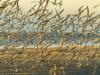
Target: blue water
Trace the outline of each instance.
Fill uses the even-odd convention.
[[[72,36],[66,35],[63,37],[59,34],[57,34],[53,33],[49,35],[47,34],[43,36],[42,37],[43,42],[48,43],[56,44],[60,44],[60,42],[61,40],[59,39],[63,38],[65,43],[69,42],[70,44],[74,43],[73,44],[85,45],[90,46],[98,44],[96,43],[95,42],[91,40],[92,41],[87,41],[83,40],[85,41],[80,41],[81,37],[82,39],[83,37],[82,35],[78,34],[76,34]],[[24,37],[26,36],[22,35],[21,36],[20,38],[13,38],[7,39],[9,38],[3,38],[1,44],[4,45],[8,45],[12,44],[17,45],[23,45],[28,43],[30,45],[35,45],[39,43],[40,39],[40,37],[34,35],[29,39]],[[84,36],[85,38],[90,39],[88,38],[94,37],[93,35],[89,35],[87,36],[88,35]],[[100,38],[100,36],[95,36],[95,37],[96,38]],[[99,40],[98,43],[99,44],[100,44]]]

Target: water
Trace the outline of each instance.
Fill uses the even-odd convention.
[[[70,46],[71,44],[78,45],[82,45],[91,46],[96,45],[100,45],[100,41],[95,42],[92,40],[89,39],[92,37],[94,37],[99,39],[100,37],[100,36],[92,35],[84,35],[85,39],[88,39],[90,41],[83,40],[82,42],[81,39],[83,36],[79,34],[75,34],[70,36],[68,34],[63,37],[65,45],[68,43]],[[35,47],[38,43],[40,39],[38,38],[41,38],[35,35],[33,35],[30,39],[26,39],[29,37],[25,38],[26,37],[22,36],[21,37],[17,39],[18,38],[13,38],[7,39],[9,38],[3,38],[2,43],[1,41],[1,45],[11,45],[11,44],[15,45],[19,47],[20,46],[21,47],[28,43],[29,42],[28,46],[29,45],[28,47],[33,47],[31,46]],[[52,46],[57,46],[58,44],[58,47],[61,41],[61,37],[60,34],[54,33],[53,33],[49,35],[47,34],[45,34],[42,39],[43,40],[42,43],[44,43],[46,45],[50,43],[52,43]]]
[[[92,64],[91,64],[87,66],[77,67],[76,63],[73,61],[73,64],[67,65],[66,64],[67,62],[66,61],[58,60],[54,60],[52,61],[40,61],[42,62],[29,61],[22,64],[17,62],[16,65],[17,66],[14,66],[14,62],[10,63],[12,62],[6,63],[0,63],[0,75],[93,75],[94,72],[94,66],[96,65]],[[95,71],[95,74],[94,75],[100,75],[100,66],[98,63],[98,66]]]

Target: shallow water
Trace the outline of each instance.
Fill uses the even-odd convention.
[[[1,61],[0,66],[0,75],[100,75],[100,65],[98,64],[95,64],[91,63],[90,65],[79,67],[76,65],[77,61],[75,62],[74,60],[71,64],[67,65],[67,63],[66,65],[67,61],[54,60],[52,61],[40,61],[42,62],[29,61],[22,64],[17,62],[17,63],[12,62],[14,61],[7,63],[2,63]],[[95,73],[94,71],[94,69],[96,65],[98,65],[98,66],[95,70]],[[95,74],[93,74],[94,72]]]

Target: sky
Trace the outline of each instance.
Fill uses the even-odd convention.
[[[87,7],[87,5],[90,9],[91,10],[97,12],[95,13],[99,13],[100,7],[99,5],[97,8],[93,8],[94,6],[100,4],[100,0],[63,0],[63,4],[62,8],[64,8],[65,9],[64,14],[64,15],[69,14],[73,14],[77,12],[78,8],[82,6]],[[26,10],[28,10],[32,5],[32,3],[31,2],[35,0],[20,0],[20,2],[19,2],[21,7],[22,7]]]

